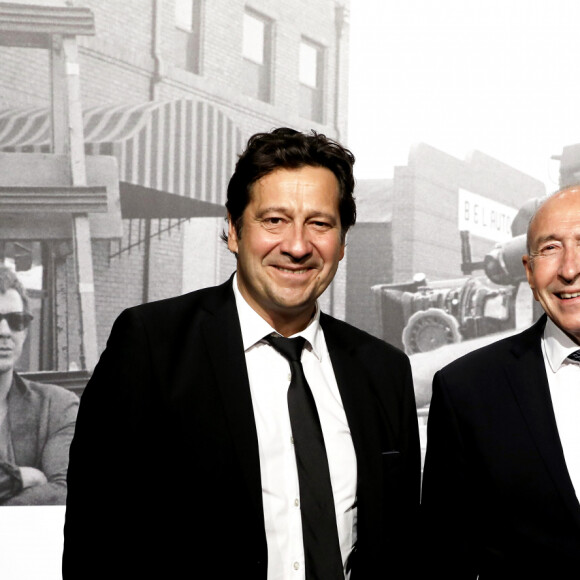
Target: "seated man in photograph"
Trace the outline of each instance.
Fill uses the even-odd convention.
[[[576,578],[580,567],[580,339],[580,186],[567,186],[542,202],[529,223],[527,235],[527,253],[523,259],[529,285],[545,313],[531,328],[466,355],[447,366],[435,375],[429,415],[422,499],[423,524],[425,532],[425,560],[428,577],[452,579],[555,579]]]
[[[14,371],[27,336],[27,328],[32,318],[28,308],[28,300],[25,289],[14,272],[7,267],[0,265],[0,505],[8,506],[23,505],[64,505],[66,500],[66,479],[69,447],[73,435],[78,404],[78,397],[64,388],[30,381],[20,376]]]

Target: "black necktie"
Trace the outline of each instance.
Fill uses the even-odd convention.
[[[264,339],[289,361],[291,369],[291,380],[287,396],[299,481],[301,514],[306,567],[305,574],[307,580],[344,580],[344,574],[338,536],[333,493],[324,441],[316,405],[305,377],[300,359],[305,340],[303,337],[291,338],[268,336]]]
[[[576,362],[580,362],[580,349],[578,350],[577,350],[568,355],[567,359],[568,358]]]

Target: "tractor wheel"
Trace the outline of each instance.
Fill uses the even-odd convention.
[[[402,341],[407,355],[423,352],[431,351],[444,345],[461,341],[458,322],[454,317],[443,310],[436,308],[430,308],[423,311],[418,311],[410,316],[402,334]]]

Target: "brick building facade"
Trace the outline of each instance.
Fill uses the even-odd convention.
[[[348,321],[404,349],[402,330],[406,323],[398,309],[387,310],[381,294],[371,287],[383,285],[399,285],[412,283],[416,275],[424,276],[428,288],[431,283],[442,284],[450,280],[450,287],[461,285],[472,275],[484,275],[481,268],[471,273],[462,271],[462,253],[461,230],[468,231],[472,262],[480,264],[499,242],[511,238],[512,217],[528,201],[542,198],[546,193],[544,183],[476,150],[463,161],[425,144],[418,144],[410,151],[408,165],[395,167],[393,178],[388,180],[360,180],[357,186],[358,205],[361,209],[357,225],[349,238],[349,259],[347,277],[346,317]],[[515,258],[524,276],[523,267],[519,263],[523,250]],[[390,326],[389,332],[385,328],[385,320]],[[404,297],[411,301],[411,294]]]
[[[253,133],[283,126],[315,130],[342,140],[346,138],[348,67],[348,3],[328,0],[286,2],[266,0],[78,0],[74,6],[89,9],[94,18],[95,35],[77,36],[81,94],[88,153],[113,154],[119,166],[122,235],[93,237],[92,253],[98,350],[102,350],[114,319],[123,308],[145,301],[160,299],[226,280],[236,263],[218,237],[225,224],[222,215],[228,176],[246,139]],[[16,247],[41,248],[43,275],[43,314],[38,314],[46,322],[41,339],[52,345],[41,361],[30,361],[31,369],[72,369],[84,366],[78,346],[79,310],[69,278],[74,278],[73,245],[70,239],[58,240],[33,226],[21,230],[17,244],[10,238],[2,238],[4,259],[13,260]],[[3,75],[0,81],[0,151],[50,151],[49,139],[32,138],[24,130],[7,144],[7,131],[17,123],[26,124],[27,111],[46,109],[46,124],[50,105],[50,50],[31,47],[25,34],[21,46],[0,46]],[[345,318],[344,267],[323,299],[324,309]],[[190,170],[193,186],[174,185],[175,166],[194,157]],[[97,124],[103,134],[116,123],[124,140],[108,137],[89,144],[88,136]],[[202,202],[201,206],[188,206],[182,218],[176,195]],[[127,108],[140,108],[140,132],[129,124],[138,115]],[[194,121],[187,126],[185,113],[167,112],[184,110],[188,102]],[[172,142],[192,145],[186,152]],[[155,209],[156,199],[163,200],[160,209]],[[50,6],[66,3],[49,1]]]

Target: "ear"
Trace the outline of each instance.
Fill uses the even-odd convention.
[[[228,212],[227,216],[228,224],[228,249],[233,253],[238,254],[238,238],[236,229],[234,225],[233,220],[229,212]]]
[[[339,260],[340,262],[343,258],[345,253],[345,249],[346,243],[344,242],[342,242],[339,255]]]
[[[532,257],[526,254],[522,258],[522,262],[524,266],[528,283],[533,293],[535,300],[539,300],[538,299],[536,292],[533,271],[533,264]]]

